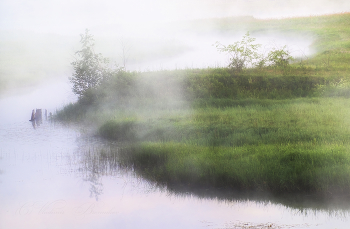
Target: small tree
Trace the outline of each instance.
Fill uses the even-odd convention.
[[[230,60],[229,67],[234,69],[237,71],[241,71],[245,68],[249,67],[253,67],[258,64],[259,60],[261,59],[261,55],[258,53],[258,49],[261,47],[261,44],[253,44],[253,42],[257,39],[250,37],[250,35],[248,31],[243,37],[241,41],[238,41],[233,44],[229,45],[226,46],[218,42],[215,43],[215,45],[218,50],[218,51],[227,53],[230,57]]]
[[[123,38],[120,40],[121,46],[121,51],[122,51],[121,55],[123,66],[123,70],[126,71],[126,63],[127,65],[130,49],[130,43]]]
[[[284,68],[288,66],[290,61],[294,59],[293,58],[291,55],[289,50],[288,50],[286,45],[279,49],[275,48],[274,48],[269,52],[267,58],[270,63],[270,65]]]
[[[109,61],[100,54],[96,54],[94,51],[94,41],[93,36],[89,34],[89,29],[85,29],[85,34],[81,34],[80,42],[82,46],[81,50],[75,52],[76,60],[70,64],[73,66],[74,72],[72,77],[70,77],[70,81],[73,85],[73,92],[81,97],[85,93],[90,89],[95,89],[104,79],[108,78],[111,72],[108,66]]]

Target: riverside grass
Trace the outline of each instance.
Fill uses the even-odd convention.
[[[212,146],[213,145],[233,146],[267,144],[279,144],[303,142],[324,143],[333,143],[346,144],[350,138],[350,101],[345,98],[315,98],[309,99],[280,100],[276,101],[267,100],[270,104],[266,105],[266,101],[262,100],[263,105],[255,104],[243,106],[221,108],[209,107],[185,110],[159,112],[153,116],[143,110],[127,114],[114,111],[115,118],[108,121],[100,127],[100,134],[106,138],[118,140],[118,139],[157,142],[168,141],[183,142],[189,144]]]
[[[133,168],[143,176],[162,185],[185,185],[198,188],[207,188],[211,187],[238,190],[246,190],[267,191],[277,194],[290,192],[309,193],[336,194],[348,192],[350,184],[349,174],[350,167],[349,145],[330,144],[316,145],[312,143],[274,144],[263,144],[252,146],[246,145],[238,147],[211,146],[197,146],[189,144],[169,143],[145,143],[125,149],[120,153],[122,165]]]
[[[121,150],[120,155],[120,163],[126,167],[132,168],[143,176],[162,185],[182,185],[207,188],[211,187],[231,189],[267,191],[277,194],[289,192],[314,193],[329,195],[349,192],[350,185],[350,156],[349,152],[350,126],[350,101],[345,98],[291,99],[290,100],[272,101],[266,106],[266,100],[263,106],[255,104],[243,106],[220,108],[208,107],[196,109],[192,112],[175,113],[167,111],[150,120],[150,116],[139,113],[133,120],[127,119],[121,120],[117,118],[106,123],[100,129],[100,134],[106,138],[115,139],[126,141],[125,137],[132,136],[130,146]]]
[[[328,195],[349,193],[350,189],[350,158],[349,154],[350,124],[350,81],[349,77],[350,45],[349,35],[350,13],[301,18],[290,18],[278,20],[254,20],[246,25],[253,35],[256,31],[280,31],[284,33],[307,33],[316,37],[312,47],[318,52],[311,58],[298,61],[285,68],[271,67],[250,69],[237,73],[225,68],[205,69],[194,69],[140,73],[124,72],[96,90],[80,99],[78,103],[69,105],[56,115],[58,119],[65,120],[85,120],[88,125],[94,124],[98,129],[97,134],[105,138],[130,143],[128,147],[122,148],[119,156],[121,165],[132,168],[143,176],[162,185],[183,185],[196,187],[267,191],[277,194],[289,192],[308,193],[316,193]],[[158,93],[148,93],[153,86],[168,88],[174,84],[180,85],[184,96],[180,101],[172,101],[172,106],[168,107],[166,98],[162,103],[153,104],[156,98],[171,97],[168,90],[163,90]],[[141,75],[161,77],[167,79],[163,85],[151,80],[142,82],[147,85],[140,90],[135,87],[137,80]],[[104,103],[108,103],[108,109],[100,105]],[[119,98],[120,102],[115,104],[115,98]]]

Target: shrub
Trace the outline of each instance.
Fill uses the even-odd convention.
[[[238,41],[233,44],[229,45],[226,46],[218,42],[215,43],[215,45],[218,50],[218,51],[227,53],[230,57],[230,60],[229,67],[237,71],[241,71],[245,68],[249,67],[253,67],[259,63],[255,63],[261,58],[261,56],[258,52],[258,48],[260,48],[262,44],[252,44],[255,40],[255,38],[250,37],[249,32],[247,32],[243,37],[241,41]]]

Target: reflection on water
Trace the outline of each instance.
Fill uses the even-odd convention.
[[[229,190],[191,189],[184,187],[163,187],[143,178],[142,174],[121,167],[118,158],[120,145],[82,134],[80,126],[66,126],[43,119],[41,124],[33,130],[33,124],[28,121],[28,115],[36,105],[32,103],[17,109],[24,115],[13,115],[12,107],[2,106],[11,103],[0,100],[0,107],[5,108],[1,114],[4,121],[0,126],[0,228],[104,228],[271,228],[340,228],[347,228],[350,208],[349,201],[319,199],[315,197],[274,197],[253,193],[236,193]],[[49,107],[43,103],[42,108]]]
[[[0,136],[5,144],[1,144],[0,150],[1,154],[0,168],[5,171],[0,177],[2,188],[0,192],[0,228],[46,228],[46,225],[57,225],[57,228],[70,228],[73,224],[78,228],[94,228],[98,227],[113,228],[117,225],[123,228],[247,228],[267,228],[289,228],[293,226],[299,228],[326,228],[331,225],[335,225],[339,228],[347,223],[349,205],[342,208],[333,207],[330,211],[325,202],[302,202],[296,199],[274,198],[268,195],[262,196],[255,193],[234,193],[229,191],[209,190],[188,190],[184,187],[160,187],[129,170],[122,169],[118,162],[118,144],[108,142],[95,138],[81,135],[79,129],[73,126],[67,128],[57,123],[43,120],[39,128],[33,129],[28,121],[17,123],[16,127],[1,129]]]
[[[226,205],[225,207],[233,208],[237,207],[237,211],[250,209],[253,211],[265,210],[270,211],[276,207],[282,211],[287,211],[290,216],[295,217],[302,217],[303,219],[299,224],[295,224],[292,219],[284,219],[284,224],[279,224],[274,222],[258,223],[252,223],[249,218],[251,212],[246,212],[249,221],[244,222],[238,221],[228,221],[223,224],[216,224],[203,221],[213,228],[217,227],[232,228],[288,228],[292,227],[301,228],[324,228],[318,222],[319,216],[325,217],[329,220],[341,221],[342,223],[346,222],[350,212],[350,203],[349,198],[327,199],[317,196],[306,196],[286,195],[277,197],[266,194],[251,192],[235,192],[231,190],[205,189],[190,189],[186,187],[166,187],[160,186],[151,181],[144,180],[142,174],[135,174],[135,171],[131,171],[125,170],[118,159],[118,155],[120,147],[116,144],[105,142],[95,142],[94,145],[79,146],[75,155],[79,155],[80,167],[79,171],[84,173],[83,179],[89,182],[91,195],[97,199],[103,192],[103,188],[102,177],[113,177],[123,179],[124,183],[122,187],[124,191],[127,185],[132,188],[127,191],[131,193],[138,189],[137,194],[156,193],[162,193],[171,199],[182,200],[195,199],[201,202],[215,203],[218,205]],[[312,219],[315,223],[304,223],[306,217]]]
[[[350,196],[326,197],[315,195],[305,195],[287,194],[278,196],[274,196],[268,193],[256,192],[244,192],[229,190],[204,188],[196,188],[184,186],[166,186],[153,182],[157,179],[144,175],[143,176],[144,171],[136,171],[132,168],[128,168],[133,171],[133,175],[137,177],[144,182],[148,182],[148,184],[159,190],[166,190],[170,196],[170,194],[179,197],[196,196],[196,198],[205,199],[215,199],[216,201],[231,202],[254,201],[264,203],[270,202],[276,204],[281,204],[289,208],[302,212],[323,210],[329,212],[330,215],[335,215],[339,213],[341,215],[347,214],[350,209]],[[86,175],[93,186],[99,185],[99,192],[94,194],[98,195],[102,190],[102,184],[97,181],[102,176],[115,176],[119,173],[125,174],[131,171],[126,170],[123,160],[118,158],[120,149],[120,147],[116,144],[105,142],[105,144],[101,144],[94,148],[85,149],[81,147],[79,148],[80,152],[79,154],[83,163],[83,170],[87,173]],[[149,180],[144,180],[146,176]]]

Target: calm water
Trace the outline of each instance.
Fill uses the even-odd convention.
[[[54,228],[183,228],[265,228],[270,224],[275,228],[348,228],[350,204],[342,200],[342,207],[332,204],[326,205],[322,202],[307,202],[293,199],[251,198],[246,195],[237,195],[231,194],[224,196],[218,192],[199,190],[193,192],[177,191],[170,191],[164,188],[159,188],[154,184],[137,177],[130,171],[124,171],[118,168],[115,157],[110,153],[117,150],[117,145],[84,135],[81,127],[63,125],[44,120],[42,124],[34,127],[29,121],[32,108],[42,108],[52,112],[63,104],[74,99],[64,83],[57,89],[58,83],[53,83],[26,94],[10,97],[0,100],[1,121],[0,132],[0,228],[33,228],[37,229]],[[100,153],[101,148],[105,153],[103,157]]]

